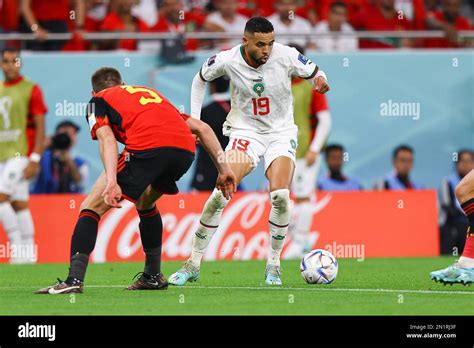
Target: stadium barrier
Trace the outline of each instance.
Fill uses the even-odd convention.
[[[348,257],[362,260],[367,257],[411,257],[434,256],[439,255],[439,235],[437,221],[436,193],[433,189],[407,192],[320,192],[314,205],[314,218],[311,234],[312,247],[329,249],[338,258]],[[233,259],[262,259],[266,257],[269,240],[267,221],[269,211],[268,192],[237,193],[224,212],[222,221],[204,257],[208,260]],[[36,229],[35,237],[38,251],[38,263],[54,263],[67,262],[69,257],[70,239],[84,195],[38,195],[31,198],[30,204]],[[158,203],[164,226],[163,243],[163,260],[183,260],[190,254],[193,235],[199,223],[200,213],[209,193],[189,193],[163,197]],[[138,261],[144,259],[138,229],[139,219],[132,204],[124,201],[121,209],[114,209],[104,216],[100,222],[97,243],[90,261],[98,263],[112,261]],[[0,224],[0,262],[8,262],[8,240]],[[282,254],[283,259],[291,254],[294,246],[289,235]]]

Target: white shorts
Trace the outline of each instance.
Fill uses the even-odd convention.
[[[10,195],[10,201],[28,201],[29,197],[29,181],[23,178],[23,172],[30,160],[26,157],[21,157],[17,158],[12,158],[6,161],[0,162],[0,193]]]
[[[312,166],[307,166],[305,158],[301,158],[296,160],[296,164],[295,171],[291,187],[291,191],[295,198],[302,198],[311,197],[315,191],[316,187],[316,181],[319,171],[321,160],[321,155],[319,155],[315,162]]]
[[[293,129],[287,130],[289,131],[267,134],[261,134],[246,130],[235,130],[223,135],[229,136],[229,142],[225,150],[227,151],[236,149],[249,155],[252,161],[253,169],[256,168],[261,158],[263,157],[265,172],[273,161],[280,156],[289,157],[296,165],[297,132],[297,128]]]

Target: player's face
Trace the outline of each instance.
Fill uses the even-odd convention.
[[[403,151],[399,151],[396,157],[393,162],[394,163],[394,167],[397,173],[401,175],[408,175],[410,172],[413,166],[413,154],[409,151],[401,150]]]
[[[343,164],[343,152],[339,150],[334,150],[329,152],[326,156],[326,162],[328,167],[331,172],[341,172],[341,171]]]
[[[250,34],[246,33],[244,37],[244,43],[245,49],[247,53],[251,60],[259,65],[265,64],[268,60],[272,51],[274,42],[274,33],[272,32],[270,33],[258,33]]]
[[[458,172],[461,176],[465,176],[466,175],[472,170],[474,170],[474,158],[468,153],[464,153],[458,160],[457,164],[457,168]]]
[[[17,53],[13,52],[6,52],[3,54],[2,65],[2,69],[6,80],[8,81],[15,80],[20,74],[21,62],[20,58]]]

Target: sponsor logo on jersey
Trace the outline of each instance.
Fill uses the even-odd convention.
[[[215,63],[216,55],[213,55],[215,56],[211,56],[208,60],[208,64],[206,65],[210,66],[214,64]]]
[[[309,59],[310,58],[308,58],[302,54],[300,53],[299,52],[298,60],[304,64],[305,66],[308,63]]]
[[[253,91],[258,94],[259,98],[260,97],[264,90],[264,85],[261,83],[255,83],[253,87]]]

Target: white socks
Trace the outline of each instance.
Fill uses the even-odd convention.
[[[308,201],[296,204],[295,203],[295,214],[293,214],[294,218],[294,222],[292,224],[292,237],[294,242],[297,246],[298,252],[298,257],[302,256],[305,249],[308,243],[309,239],[309,235],[311,227],[313,220],[313,210],[311,202]]]
[[[18,220],[18,224],[20,229],[21,239],[22,244],[28,252],[28,256],[27,258],[29,262],[35,262],[37,257],[35,251],[34,230],[34,226],[32,217],[31,213],[29,209],[24,209],[17,212],[16,215]]]
[[[290,195],[290,191],[287,189],[280,189],[270,192],[270,197],[271,209],[269,217],[270,243],[270,249],[267,261],[267,265],[271,265],[280,266],[280,255],[283,247],[287,232],[290,219],[291,208]]]
[[[189,260],[193,266],[199,268],[202,258],[211,239],[217,229],[221,219],[223,210],[227,205],[229,201],[222,195],[221,191],[215,188],[206,202],[200,220],[200,225],[195,234],[193,240],[193,248]]]
[[[0,221],[5,229],[9,239],[10,244],[15,246],[20,245],[22,241],[20,229],[17,217],[15,212],[10,203],[11,202],[2,202],[0,205]]]
[[[463,268],[474,268],[474,258],[472,258],[461,256],[458,261],[457,263]]]

